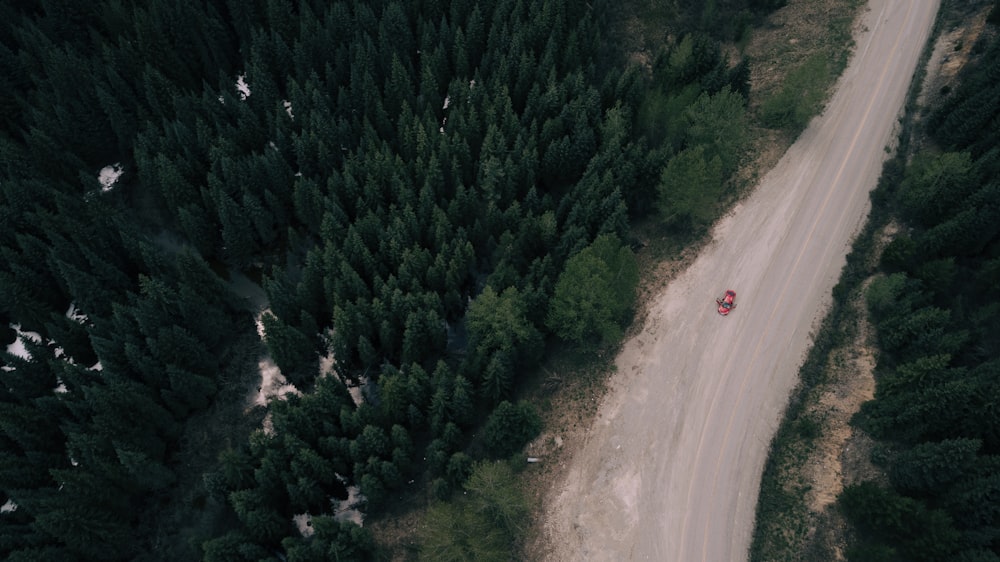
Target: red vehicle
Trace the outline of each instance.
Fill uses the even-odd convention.
[[[736,307],[735,301],[736,293],[732,290],[727,290],[722,298],[717,298],[716,301],[718,305],[718,313],[724,316],[728,315],[730,311]]]

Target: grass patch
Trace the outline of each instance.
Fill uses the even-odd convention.
[[[782,87],[763,102],[760,111],[760,119],[766,127],[790,130],[797,133],[805,129],[812,117],[820,113],[827,97],[827,91],[833,82],[833,72],[826,53],[820,52],[812,55],[801,65],[790,72]]]
[[[758,46],[754,59],[756,65],[763,69],[791,68],[786,74],[776,77],[758,72],[758,117],[763,127],[783,130],[795,137],[807,126],[812,117],[821,113],[836,81],[846,67],[853,47],[852,30],[854,19],[862,3],[858,0],[844,0],[819,3],[826,10],[819,13],[804,13],[797,16],[790,15],[781,20],[779,31],[768,33],[767,46]]]

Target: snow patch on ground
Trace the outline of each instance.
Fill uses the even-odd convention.
[[[241,100],[246,100],[250,95],[250,89],[245,79],[245,73],[238,76],[236,84],[236,88],[239,93]]]
[[[0,507],[0,513],[10,513],[17,510],[18,506],[13,500],[9,499]]]
[[[36,332],[22,330],[20,324],[10,323],[9,327],[17,332],[17,337],[14,342],[6,346],[6,352],[27,361],[32,360],[31,354],[27,351],[25,344],[25,340],[30,340],[35,343],[39,343],[43,341],[41,335]],[[55,341],[50,339],[44,343],[48,346],[55,346],[53,352],[54,358],[61,358],[65,361],[71,364],[75,364],[73,358],[67,355],[62,347],[58,346]],[[54,392],[59,393],[67,392],[65,385],[60,381],[58,385],[54,388]],[[3,365],[2,370],[6,372],[10,372],[16,370],[15,366]],[[72,305],[70,311],[74,310]]]
[[[120,162],[103,167],[98,174],[98,179],[102,187],[102,192],[110,192],[119,178],[125,171]]]
[[[10,324],[9,326],[17,332],[18,336],[17,340],[13,343],[7,346],[6,351],[11,354],[30,361],[31,357],[24,345],[24,337],[36,343],[41,342],[42,338],[38,332],[22,331],[20,324]]]
[[[88,319],[87,315],[80,312],[76,307],[75,303],[71,303],[65,315],[69,319],[74,321],[80,324],[85,324]]]
[[[303,513],[301,514],[294,515],[292,519],[297,528],[302,536],[307,538],[313,535],[315,532],[311,525],[312,516],[308,513]]]
[[[334,373],[336,362],[332,351],[325,355],[319,358],[318,379]]]
[[[318,378],[322,378],[326,376],[335,374],[336,365],[336,361],[332,347],[333,335],[333,329],[328,329],[323,335],[323,340],[326,344],[327,353],[319,357],[318,368]]]
[[[277,366],[270,357],[264,357],[259,362],[259,367],[261,374],[261,384],[256,391],[253,400],[253,405],[258,406],[266,406],[268,400],[274,397],[280,398],[289,393],[297,395],[301,395],[301,393],[295,386],[288,382]]]
[[[265,355],[259,360],[259,368],[261,375],[261,382],[256,391],[251,393],[250,407],[266,407],[271,399],[281,399],[289,393],[301,396],[301,391],[287,381],[271,358]],[[266,331],[263,324],[262,318],[265,313],[270,313],[266,294],[260,286],[236,272],[230,272],[231,286],[234,291],[249,302],[256,310],[254,318],[257,333],[262,342],[266,340]],[[335,521],[351,521],[360,526],[363,522],[363,514],[357,507],[366,501],[358,486],[347,486],[348,496],[346,500],[330,499]],[[292,521],[303,537],[310,537],[314,532],[311,523],[312,515],[308,513],[294,515]],[[333,352],[329,352],[320,358],[318,368],[320,377],[334,373],[336,363]],[[368,382],[367,377],[363,377],[360,386],[348,388],[356,404],[360,404],[363,399],[362,389]],[[264,418],[262,430],[269,435],[275,434],[270,412]],[[347,480],[338,474],[337,476],[346,486]]]
[[[259,362],[259,369],[261,376],[261,383],[252,394],[250,402],[250,407],[260,406],[265,407],[270,399],[274,397],[281,398],[290,393],[297,395],[301,395],[300,391],[284,377],[279,368],[269,356],[263,356]],[[263,342],[267,338],[262,320],[263,314],[271,312],[268,307],[255,314],[256,331]],[[264,419],[264,431],[269,434],[273,433],[273,428],[270,421],[270,414]]]
[[[365,498],[360,491],[360,486],[348,486],[348,498],[344,500],[331,499],[331,504],[334,510],[334,520],[342,522],[349,521],[363,527],[363,513],[356,507],[364,502]],[[339,475],[337,476],[343,481],[345,480]]]
[[[263,314],[270,313],[270,307],[263,309],[255,315],[255,320],[256,332],[263,343],[265,340],[265,329],[262,320]]]

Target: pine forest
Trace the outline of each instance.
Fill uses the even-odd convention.
[[[632,315],[638,276],[630,224],[653,215],[680,237],[705,228],[744,147],[749,61],[732,59],[719,47],[781,0],[669,1],[674,23],[646,64],[630,63],[615,34],[617,2],[558,0],[150,0],[11,0],[0,8],[0,255],[0,329],[7,352],[0,357],[0,557],[10,561],[159,560],[383,560],[379,537],[333,508],[348,502],[368,517],[389,511],[404,488],[431,503],[467,495],[469,512],[492,514],[476,532],[500,549],[487,553],[428,538],[424,559],[510,559],[522,506],[494,493],[514,476],[492,461],[513,455],[540,430],[536,407],[517,398],[518,385],[554,345],[590,347],[616,342]],[[892,288],[906,286],[914,315],[887,318],[903,336],[919,322],[939,328],[936,351],[909,370],[944,381],[961,371],[961,390],[934,390],[960,401],[993,371],[967,362],[996,344],[991,315],[968,294],[958,311],[981,322],[952,333],[958,318],[941,299],[967,294],[944,290],[968,276],[970,259],[984,266],[977,282],[995,285],[990,190],[996,188],[995,148],[969,144],[966,113],[983,107],[971,97],[938,117],[959,152],[933,164],[961,168],[964,180],[926,186],[914,179],[907,208],[927,231],[912,247],[936,243],[934,257],[917,261],[900,242]],[[913,458],[953,451],[965,460],[996,458],[990,430],[954,436],[906,422],[912,444],[948,438],[944,449],[916,450]],[[948,473],[965,498],[996,477],[964,467]],[[924,208],[939,185],[983,203]],[[284,378],[288,391],[266,401],[259,388],[264,365]],[[887,406],[870,412],[873,423],[890,431]]]

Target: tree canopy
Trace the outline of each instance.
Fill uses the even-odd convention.
[[[516,451],[537,427],[532,409],[512,405],[523,374],[537,367],[552,333],[570,340],[617,339],[633,305],[637,268],[626,241],[631,220],[667,203],[715,198],[740,150],[738,130],[749,79],[747,61],[729,63],[712,34],[716,24],[778,3],[737,0],[703,12],[692,2],[677,11],[677,38],[666,42],[653,69],[629,64],[603,40],[614,3],[557,0],[421,1],[206,0],[195,2],[50,1],[0,4],[0,207],[0,322],[6,342],[20,332],[25,354],[0,356],[0,505],[0,557],[13,560],[222,560],[379,558],[375,537],[366,529],[336,520],[331,501],[354,497],[368,516],[392,506],[409,482],[429,482],[435,496],[446,496],[480,471],[477,432],[490,426],[497,450]],[[667,161],[698,149],[714,182],[653,188]],[[259,408],[250,402],[266,355],[296,390]],[[312,514],[313,536],[304,538],[292,520]]]

